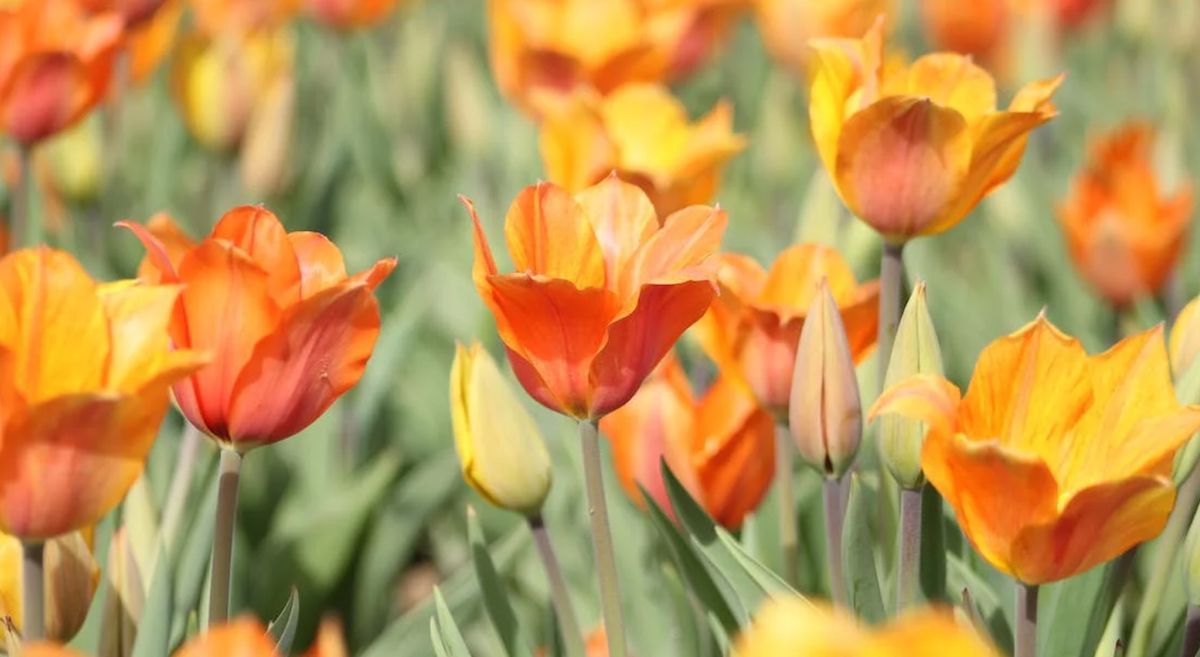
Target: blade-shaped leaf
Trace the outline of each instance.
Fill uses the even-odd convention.
[[[158,657],[169,654],[173,607],[173,565],[166,550],[160,550],[156,559],[157,563],[150,587],[150,591],[138,625],[131,657]]]
[[[447,657],[471,657],[471,654],[459,629],[439,589],[435,589],[434,593],[435,607],[435,614],[430,620],[432,641],[438,654]]]
[[[276,640],[276,652],[281,655],[289,655],[295,636],[296,628],[299,615],[299,597],[298,590],[293,586],[283,608],[275,618],[268,626],[268,633]]]
[[[871,528],[873,510],[856,475],[850,475],[848,499],[845,509],[845,522],[842,533],[844,574],[849,605],[859,617],[870,623],[881,623],[886,617],[876,566],[874,551],[875,545]]]
[[[481,592],[484,608],[500,638],[507,657],[527,657],[531,654],[517,618],[508,599],[508,594],[491,558],[476,515],[473,509],[467,508],[468,532],[474,568]]]

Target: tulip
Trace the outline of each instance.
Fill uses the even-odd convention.
[[[451,373],[450,396],[455,443],[465,480],[483,497],[496,506],[526,514],[538,514],[551,485],[551,463],[538,428],[501,374],[494,361],[479,343],[466,347],[458,345]]]
[[[798,75],[805,76],[810,67],[813,51],[807,44],[811,38],[852,38],[864,34],[880,14],[891,17],[894,11],[895,0],[754,0],[756,23],[770,54],[781,64]]]
[[[734,652],[739,657],[774,657],[784,655],[806,655],[816,657],[999,657],[1000,653],[983,638],[970,629],[955,622],[949,612],[925,610],[902,615],[884,627],[876,630],[860,627],[852,615],[839,609],[832,609],[798,597],[772,599],[758,611],[750,625],[737,639]]]
[[[1162,192],[1151,159],[1153,131],[1146,124],[1130,123],[1106,134],[1093,145],[1087,167],[1076,177],[1071,193],[1060,206],[1058,212],[1074,262],[1083,276],[1109,303],[1118,308],[1129,306],[1140,295],[1158,292],[1175,267],[1185,244],[1192,208],[1192,190],[1186,183],[1170,196]]]
[[[718,209],[695,205],[670,215],[660,224],[648,197],[639,189],[612,176],[574,196],[551,182],[524,188],[508,211],[505,230],[516,273],[500,274],[472,203],[463,198],[474,223],[475,259],[473,277],[479,294],[494,315],[516,377],[531,396],[550,409],[580,419],[597,419],[625,404],[683,331],[700,317],[716,294],[714,253],[726,226],[726,214]]]
[[[267,630],[259,621],[246,618],[214,628],[194,638],[174,653],[174,657],[277,657],[275,642],[267,635]],[[50,643],[36,643],[23,646],[22,657],[84,657],[79,653],[65,647]]]
[[[949,53],[926,54],[907,67],[898,62],[883,66],[883,22],[879,21],[861,40],[815,40],[816,62],[810,100],[810,119],[817,150],[842,199],[852,212],[895,245],[914,237],[942,232],[956,225],[989,193],[1013,175],[1023,154],[1028,133],[1056,115],[1049,99],[1063,77],[1032,83],[1018,92],[1007,111],[997,111],[994,80],[966,56]]]
[[[540,135],[541,152],[549,179],[575,193],[600,181],[614,171],[622,178],[643,188],[650,197],[658,214],[664,216],[688,206],[710,202],[717,189],[722,165],[744,148],[745,140],[732,132],[731,107],[723,102],[696,123],[689,123],[685,107],[664,87],[652,84],[630,84],[603,98],[591,92],[579,93],[545,116]]]
[[[89,530],[86,534],[82,532],[72,532],[47,541],[45,545],[44,589],[46,593],[45,604],[45,629],[47,638],[56,641],[69,641],[82,626],[97,588],[100,570],[93,558]],[[0,534],[0,617],[10,618],[18,631],[22,628],[21,571],[21,542],[17,537]]]
[[[645,489],[668,514],[672,509],[661,474],[662,460],[716,521],[731,530],[740,527],[746,515],[757,508],[769,489],[775,466],[774,420],[739,383],[725,376],[719,379],[697,400],[677,359],[668,355],[629,403],[602,419],[600,426],[612,443],[614,465],[623,488],[636,502],[643,502],[638,487]]]
[[[901,318],[884,384],[885,389],[894,386],[904,380],[920,374],[940,376],[944,374],[940,348],[935,330],[926,305],[926,288],[924,283],[919,283],[914,290]],[[924,477],[921,468],[921,454],[927,427],[925,423],[898,416],[887,416],[879,419],[879,438],[882,458],[890,473],[904,489],[917,489],[923,485]]]
[[[131,80],[135,83],[145,82],[169,56],[177,38],[177,32],[185,7],[184,0],[167,0],[149,19],[127,30],[126,41],[126,49],[129,55],[129,71]]]
[[[39,151],[39,159],[45,162],[50,184],[48,191],[54,191],[73,203],[86,204],[96,199],[100,188],[103,164],[103,127],[100,115],[92,115],[86,119],[46,140]]]
[[[165,4],[167,0],[75,0],[81,5],[90,11],[96,13],[114,13],[120,16],[127,28],[133,28],[151,20],[154,14]]]
[[[379,333],[380,316],[374,290],[395,268],[395,258],[383,259],[359,274],[348,276],[339,249],[323,235],[310,232],[287,233],[278,218],[265,208],[244,206],[226,212],[206,239],[194,244],[164,215],[143,226],[129,222],[119,224],[133,231],[149,252],[139,274],[147,280],[184,284],[185,288],[169,332],[175,347],[205,350],[213,355],[213,363],[174,386],[175,399],[188,421],[222,445],[240,452],[287,438],[307,427],[361,378]]]
[[[0,9],[0,130],[22,145],[27,147],[74,124],[102,100],[107,91],[122,30],[122,17],[111,13],[89,16],[72,0],[40,0],[22,3],[13,9]]]
[[[721,293],[695,328],[700,344],[725,374],[745,383],[763,406],[780,421],[787,416],[797,345],[820,280],[824,277],[838,306],[855,362],[861,362],[874,348],[878,322],[878,280],[858,284],[849,266],[834,249],[820,244],[793,245],[779,255],[768,272],[748,257],[732,254],[719,255]]]
[[[948,0],[922,0],[920,7],[923,26],[927,35],[938,48],[973,56],[994,66],[1004,66],[1010,54],[1005,52],[1009,47],[1012,16],[1014,9],[1014,0],[982,0],[969,4]]]
[[[322,620],[319,626],[316,639],[307,652],[304,653],[304,657],[348,657],[349,653],[346,647],[342,624],[333,618],[327,618]]]
[[[872,410],[871,416],[895,413],[930,423],[921,458],[925,474],[955,511],[969,540],[989,563],[1028,586],[1065,579],[1111,559],[1160,533],[1175,500],[1175,487],[1170,477],[1175,452],[1200,426],[1200,407],[1182,407],[1175,399],[1161,326],[1129,337],[1101,355],[1088,356],[1080,344],[1040,317],[1017,332],[989,344],[981,354],[965,397],[942,378],[921,374],[885,391]]]
[[[398,0],[306,0],[308,13],[315,19],[338,29],[352,29],[365,27],[383,21],[396,7]]]

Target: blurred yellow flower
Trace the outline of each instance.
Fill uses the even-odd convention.
[[[495,362],[479,343],[468,346],[458,345],[452,367],[450,394],[453,431],[464,478],[482,496],[496,506],[531,515],[539,512],[551,485],[551,463],[539,430],[510,385],[501,374]]]
[[[46,542],[44,555],[45,627],[47,639],[68,642],[82,626],[98,586],[100,570],[92,555],[91,529],[64,534]],[[21,572],[22,547],[18,537],[0,533],[0,618],[8,616],[19,631],[22,627]]]
[[[964,532],[982,556],[996,568],[1029,585],[1057,581],[1088,570],[1159,534],[1176,499],[1171,469],[1176,451],[1200,426],[1200,407],[1182,407],[1175,398],[1161,326],[1129,337],[1101,355],[1089,356],[1078,341],[1060,332],[1042,316],[1013,334],[994,341],[982,351],[965,398],[948,380],[928,375],[913,377],[884,392],[871,415],[895,413],[931,423],[921,458],[926,477],[955,511]]]
[[[889,241],[897,243],[950,229],[965,217],[981,199],[1013,175],[1023,155],[1028,132],[1056,115],[1050,98],[1063,76],[1030,84],[1019,91],[1007,111],[996,111],[996,89],[992,77],[968,57],[947,52],[924,55],[910,65],[883,59],[883,22],[879,20],[862,39],[815,40],[816,60],[810,99],[810,123],[819,154],[846,206]]]
[[[548,111],[541,129],[540,145],[545,168],[549,179],[572,192],[578,192],[598,182],[614,171],[624,180],[639,185],[647,194],[661,217],[688,206],[711,203],[718,187],[722,165],[746,146],[744,138],[732,132],[732,114],[730,104],[723,102],[695,124],[689,121],[685,108],[664,86],[650,84],[633,84],[622,87],[606,97],[600,97],[593,92],[580,92]]]
[[[891,16],[896,0],[754,0],[754,6],[758,28],[771,55],[781,64],[801,77],[806,77],[813,52],[807,41],[814,38],[855,38],[865,33],[880,15]]]

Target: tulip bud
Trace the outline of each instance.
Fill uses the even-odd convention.
[[[1183,561],[1185,569],[1184,587],[1189,606],[1200,605],[1200,509],[1198,509],[1185,539]]]
[[[468,347],[458,346],[451,374],[451,405],[453,429],[464,478],[482,496],[496,506],[527,514],[537,514],[548,492],[551,481],[550,459],[536,425],[498,369],[494,361],[477,342]]]
[[[69,641],[82,626],[96,590],[100,571],[92,556],[91,547],[80,532],[74,532],[46,541],[44,551],[45,630],[47,639],[62,642]],[[0,617],[9,616],[19,631],[23,615],[21,596],[21,566],[22,550],[20,539],[0,533]]]
[[[45,156],[53,186],[67,199],[76,203],[87,203],[94,199],[99,189],[101,176],[102,128],[100,114],[94,113],[74,126],[48,139],[40,150]]]
[[[1200,313],[1195,312],[1200,305],[1200,296],[1186,304],[1177,316],[1172,326],[1169,341],[1169,349],[1170,361],[1176,378],[1182,377],[1191,366],[1200,350]]]
[[[243,185],[252,196],[261,197],[277,193],[283,187],[289,159],[292,127],[295,110],[295,84],[290,72],[284,72],[271,82],[259,106],[254,109],[245,133],[240,166],[240,174]]]
[[[854,362],[839,310],[826,282],[823,278],[808,311],[799,342],[793,375],[789,408],[790,432],[802,458],[829,477],[838,478],[850,467],[859,446],[862,430],[862,413]]]
[[[915,288],[900,320],[884,382],[884,390],[912,376],[920,374],[943,375],[943,366],[938,339],[925,300],[925,285],[922,281]],[[896,415],[888,415],[879,419],[879,433],[883,459],[890,473],[902,487],[916,489],[924,482],[921,466],[921,453],[927,425],[921,421]]]

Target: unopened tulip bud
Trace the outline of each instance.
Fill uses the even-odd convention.
[[[454,436],[464,478],[482,496],[494,505],[526,514],[537,514],[549,490],[551,481],[550,459],[536,425],[509,384],[501,374],[495,362],[479,344],[475,343],[468,347],[458,346],[451,374],[451,407]]]
[[[79,123],[47,140],[41,149],[45,155],[54,188],[68,200],[82,204],[94,199],[100,187],[102,142],[102,122],[99,113],[94,113]]]
[[[45,629],[47,639],[62,642],[68,642],[82,627],[96,590],[100,571],[92,556],[91,548],[80,532],[74,532],[46,541],[44,553]],[[21,599],[21,565],[22,549],[20,539],[0,533],[0,617],[9,616],[16,627],[20,631],[24,612]]]
[[[943,375],[943,365],[938,339],[926,304],[925,285],[922,281],[916,286],[900,320],[884,383],[886,389],[912,376],[920,374]],[[925,422],[897,415],[888,415],[879,419],[879,432],[883,459],[890,473],[902,487],[916,489],[924,482],[921,466],[921,452],[927,427]]]
[[[828,477],[838,478],[850,467],[858,448],[862,431],[862,412],[853,358],[839,310],[826,282],[822,281],[808,311],[799,342],[790,395],[789,414],[791,434],[801,456]]]

